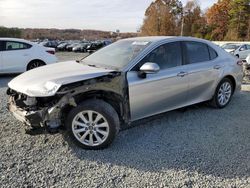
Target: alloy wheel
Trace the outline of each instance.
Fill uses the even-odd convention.
[[[79,113],[75,116],[72,122],[72,131],[77,140],[83,144],[87,146],[98,146],[105,142],[109,135],[109,126],[108,122],[105,117],[101,114],[95,111],[90,110],[86,110]]]
[[[232,87],[230,83],[228,82],[224,82],[220,87],[218,93],[218,100],[219,104],[223,106],[227,104],[229,101],[231,97],[232,93]]]

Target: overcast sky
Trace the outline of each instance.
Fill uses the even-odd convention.
[[[152,1],[153,0],[79,0],[9,0],[0,0],[0,26],[30,28],[59,28],[63,29],[67,28],[86,29],[92,29],[114,31],[119,28],[121,32],[134,32],[139,28],[142,23],[145,11]],[[199,0],[199,1],[203,10],[211,5],[218,0]],[[185,4],[187,0],[181,0]]]

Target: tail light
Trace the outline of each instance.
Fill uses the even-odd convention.
[[[53,55],[55,54],[55,51],[51,50],[47,50],[46,52]]]
[[[242,60],[238,60],[237,63],[237,65],[242,66],[243,65],[243,61]]]

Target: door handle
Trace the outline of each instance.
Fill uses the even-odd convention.
[[[177,74],[178,77],[183,77],[189,74],[187,72],[183,72],[183,71]]]
[[[218,69],[217,70],[221,68],[221,66],[220,65],[216,65],[215,64],[214,69]]]

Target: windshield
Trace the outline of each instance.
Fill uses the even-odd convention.
[[[150,44],[150,42],[140,41],[125,40],[121,40],[101,49],[97,51],[91,55],[87,56],[86,58],[82,60],[83,62],[91,65],[105,67],[110,68],[110,67],[115,69],[120,70],[126,66],[133,59],[144,49]]]

